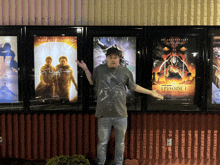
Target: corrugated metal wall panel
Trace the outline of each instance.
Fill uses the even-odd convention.
[[[115,5],[115,24],[117,25],[121,25],[122,11],[121,13],[122,9],[122,0],[116,0],[115,3],[114,7]]]
[[[97,17],[99,18],[96,18],[101,20],[100,25],[108,25],[108,1],[101,1],[101,7],[100,12],[102,13],[98,16]],[[98,14],[98,11],[95,12]],[[95,20],[96,22],[99,20]]]
[[[45,129],[44,124],[45,126],[45,116],[42,114],[40,114],[39,117],[39,124],[38,129],[39,127],[38,143],[37,143],[39,147],[38,149],[39,151],[39,159],[42,159],[40,160],[44,159],[45,154],[46,156],[45,152],[45,148],[44,150],[46,144],[45,143],[45,135],[44,133]],[[68,125],[67,128],[69,128]]]
[[[95,21],[95,25],[97,26],[102,25],[102,8],[103,7],[101,1],[102,0],[98,0],[96,1],[95,2],[94,7],[95,19],[94,17]],[[106,11],[107,11],[107,8],[104,8],[103,10]]]
[[[36,9],[37,11],[37,6],[35,5],[37,5],[35,0],[29,0],[29,7],[27,7],[31,9],[29,15],[30,15],[29,22],[30,20],[30,24],[35,25],[36,25],[36,21],[35,17],[37,12]],[[15,9],[14,7],[13,9]]]
[[[141,25],[141,18],[140,20],[141,16],[141,0],[135,0],[134,3],[134,25],[139,26],[137,25]]]
[[[19,135],[18,122],[18,114],[14,114],[13,121],[12,120],[13,126],[13,131],[12,135],[13,145],[13,152],[14,152],[13,154],[15,158],[19,158],[19,137],[18,139]]]
[[[39,136],[38,132],[39,130],[38,119],[38,115],[36,114],[34,115],[33,115],[31,119],[33,124],[32,123],[31,132],[32,132],[31,137],[32,153],[32,158],[36,160],[37,158],[38,160],[38,153],[39,155],[38,151],[39,151],[38,145],[39,139],[38,134]]]
[[[51,116],[50,114],[46,114],[45,117],[45,122],[44,129],[45,127],[44,131],[45,135],[44,137],[45,143],[45,158],[47,159],[51,157],[51,151],[52,153],[51,148],[51,143],[50,145],[52,137],[51,136],[51,132],[50,134],[51,130]]]
[[[116,11],[115,6],[115,1],[117,0],[108,0],[107,3],[108,1],[107,5],[107,9],[108,13],[107,11],[108,17],[107,22],[108,20],[108,25],[113,25],[111,26],[115,25],[115,19],[114,21],[115,15],[115,9]]]
[[[42,21],[41,17],[42,18],[43,4],[43,2],[42,1],[38,1],[32,0],[36,3],[34,3],[35,7],[35,15],[33,19],[31,20],[35,20],[33,25],[39,25],[43,24]],[[64,15],[63,15],[64,17],[66,16]],[[31,7],[33,7],[32,5]]]
[[[25,159],[26,158],[25,153],[26,150],[25,149],[26,144],[25,143],[26,139],[25,128],[25,115],[23,114],[17,117],[19,118],[18,120],[19,130],[19,134],[18,138],[20,146],[19,144],[19,156],[21,159]]]
[[[0,3],[0,24],[3,25],[149,25],[147,26],[154,25],[220,25],[220,15],[218,11],[220,7],[220,0],[142,0],[102,0],[49,0],[1,0]]]
[[[62,8],[63,10],[62,4],[63,6],[62,0],[56,0],[55,3],[56,3],[55,8],[56,17],[55,15],[56,25],[62,25],[63,23],[63,15]]]
[[[42,25],[49,25],[49,1],[45,0],[42,0],[42,4],[41,9],[42,7],[41,11],[42,13],[41,18],[42,22],[41,20]]]
[[[69,3],[69,9],[68,7],[69,11],[69,24],[71,25],[75,25],[76,23],[76,1],[72,1],[70,0]]]
[[[31,10],[32,10],[29,5],[29,0],[24,0],[20,3],[22,3],[22,9],[23,19],[23,23],[21,24],[25,25],[29,25],[30,23],[30,15],[29,15]]]
[[[130,114],[128,120],[128,128],[125,141],[125,158],[132,158],[142,160],[146,159],[159,160],[167,160],[184,159],[188,160],[193,159],[219,159],[219,148],[220,138],[218,129],[220,125],[219,123],[220,117],[218,114]],[[97,130],[97,120],[94,115],[84,114],[61,114],[31,115],[17,114],[9,115],[1,114],[1,135],[3,138],[3,143],[1,146],[1,157],[12,157],[32,160],[47,159],[60,155],[67,155],[82,154],[88,157],[96,158],[96,146],[98,141]],[[108,156],[114,157],[114,149],[115,141],[114,130],[113,130],[108,148]],[[167,147],[167,138],[172,138],[172,147]]]
[[[48,2],[48,9],[49,9],[48,13],[49,21],[49,25],[56,25],[56,21],[60,21],[61,20],[56,20],[56,0],[51,0],[49,1]],[[75,7],[74,9],[76,9]],[[75,25],[75,22],[74,23]]]
[[[122,16],[121,20],[122,24],[120,25],[127,25],[128,23],[128,9],[127,11],[128,7],[128,0],[122,0],[121,6],[122,4],[121,8]]]
[[[26,128],[25,135],[25,158],[28,159],[32,159],[32,150],[33,146],[32,145],[32,141],[31,136],[33,132],[31,126],[32,128],[32,124],[31,115],[29,114],[24,117],[26,117],[25,120],[26,125],[25,128]],[[11,139],[7,139],[5,140],[10,142]],[[8,115],[6,116],[10,116],[12,115]],[[8,150],[11,152],[9,148]]]
[[[82,25],[82,11],[83,13],[82,8],[82,4],[83,0],[77,0],[76,3],[76,8],[75,9],[71,8],[73,9],[71,10],[76,10],[76,25]]]
[[[88,11],[89,13],[89,6],[90,8],[89,4],[89,0],[83,0],[82,9],[82,25],[88,25],[89,24],[88,19],[89,21],[89,16]]]

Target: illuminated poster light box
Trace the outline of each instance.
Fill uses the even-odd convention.
[[[114,36],[103,37],[99,36],[101,37],[93,37],[93,46],[94,44],[93,51],[93,67],[95,68],[101,64],[103,64],[107,63],[106,58],[106,52],[109,47],[115,46],[121,51],[120,58],[120,65],[126,67],[132,72],[134,81],[136,82],[136,37],[112,37]],[[127,103],[134,103],[135,99],[134,91],[131,91],[127,89],[127,93],[126,97]],[[108,86],[105,87],[108,88]]]
[[[39,100],[43,103],[53,101],[49,108],[58,108],[56,104],[52,104],[61,102],[64,103],[77,103],[78,99],[78,91],[77,63],[74,61],[77,60],[77,36],[34,36],[34,73],[35,81],[34,79],[35,89],[35,100]]]
[[[220,92],[220,80],[219,82],[220,76],[220,31],[218,27],[213,27],[208,30],[208,38],[207,40],[209,45],[208,46],[208,50],[206,62],[207,62],[205,68],[206,68],[205,72],[207,74],[205,75],[206,79],[205,83],[206,85],[206,91],[205,91],[207,94],[205,100],[207,104],[207,111],[219,112],[220,108],[220,98],[219,100]]]
[[[156,90],[156,91],[164,96],[164,100],[153,98],[151,98],[149,111],[150,110],[166,109],[167,108],[170,110],[184,110],[190,110],[190,106],[183,107],[187,105],[192,105],[192,109],[196,107],[194,107],[196,92],[197,68],[197,64],[200,50],[195,37],[181,36],[170,36],[168,37],[161,37],[153,39],[152,58],[153,62],[152,71],[152,90]],[[182,107],[180,106],[177,105],[182,105]]]
[[[18,53],[17,48],[18,50],[17,41],[17,36],[0,36],[0,104],[5,103],[19,103],[19,96],[18,77]]]

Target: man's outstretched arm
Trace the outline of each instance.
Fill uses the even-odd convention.
[[[151,95],[153,97],[159,98],[160,99],[164,99],[164,97],[160,94],[153,90],[149,90],[138,85],[137,85],[135,89],[134,90],[135,92]]]
[[[91,77],[92,77],[92,75],[89,70],[87,66],[83,61],[83,59],[80,63],[78,60],[76,60],[77,64],[84,70],[87,78],[90,84],[90,85],[94,85]]]

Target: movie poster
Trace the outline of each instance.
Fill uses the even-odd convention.
[[[18,62],[17,51],[17,37],[15,36],[0,36],[0,103],[18,103],[19,99],[18,85],[18,65],[17,60]]]
[[[126,67],[132,72],[135,83],[136,81],[136,37],[93,37],[93,46],[94,44],[93,50],[94,68],[101,64],[107,63],[106,58],[106,53],[108,48],[113,46],[114,44],[122,52],[120,56],[120,65]],[[132,98],[134,101],[134,91],[131,91],[127,89],[127,102],[131,102]]]
[[[220,75],[220,36],[214,36],[213,39],[213,56],[212,54],[213,58],[211,59],[213,59],[212,76],[212,104],[220,104],[220,79],[219,81]]]
[[[77,37],[71,36],[39,36],[41,37],[36,36],[34,39],[34,52],[35,86],[35,99],[45,100],[48,99],[65,100],[69,102],[77,102],[78,92],[77,94],[78,89],[77,70],[77,63],[74,61],[77,60]]]
[[[195,38],[183,37],[179,37],[176,36],[172,37],[165,37],[154,40],[153,47],[152,55],[153,59],[152,76],[152,90],[156,90],[165,97],[164,98],[163,102],[175,104],[193,103],[193,98],[195,94],[196,72],[196,64],[195,60],[198,55],[198,52]]]

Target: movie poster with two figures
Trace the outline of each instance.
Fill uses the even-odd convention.
[[[115,46],[121,51],[120,56],[120,65],[121,65],[128,68],[132,73],[133,75],[134,82],[136,82],[136,37],[115,37],[111,36],[113,37],[93,37],[93,59],[94,59],[93,63],[94,68],[101,64],[107,63],[106,58],[106,53],[108,48],[114,46]],[[127,89],[126,100],[127,98],[127,103],[132,103],[135,101],[134,98],[134,91],[131,91]]]
[[[74,60],[77,60],[77,37],[73,36],[34,36],[34,57],[35,79],[35,99],[43,100],[44,101],[49,99],[56,100],[64,100],[68,102],[73,103],[77,102],[78,96],[77,64]]]
[[[17,36],[0,36],[0,103],[18,103],[19,101],[18,79],[18,65],[17,60],[18,62],[17,51]]]
[[[171,37],[166,37],[156,38],[153,42],[152,56],[153,60],[152,73],[152,89],[157,91],[164,96],[164,100],[157,99],[150,104],[170,103],[168,104],[192,104],[195,95],[196,85],[196,57],[199,55],[198,50],[196,43],[196,39],[191,37],[182,37],[175,36]]]

